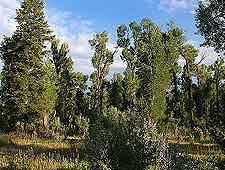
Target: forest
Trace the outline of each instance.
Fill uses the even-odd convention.
[[[0,169],[66,169],[89,170],[225,170],[225,65],[224,61],[225,49],[225,0],[198,0],[195,14],[196,32],[205,39],[201,47],[213,47],[215,51],[220,57],[212,64],[208,65],[202,63],[207,54],[203,54],[198,61],[199,49],[188,42],[183,29],[170,20],[163,28],[148,18],[120,25],[114,30],[116,37],[116,47],[109,48],[110,34],[106,31],[96,33],[88,42],[94,54],[89,56],[94,70],[92,74],[88,75],[74,70],[74,61],[70,51],[70,44],[61,41],[51,29],[44,12],[45,4],[43,0],[21,0],[20,6],[16,11],[15,21],[18,23],[16,29],[11,36],[5,36],[0,45],[0,58],[3,64],[0,79]],[[126,66],[122,74],[114,72],[113,76],[109,76],[110,69],[116,57],[120,57]]]

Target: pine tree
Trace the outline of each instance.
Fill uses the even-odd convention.
[[[2,58],[4,65],[3,72],[2,89],[3,93],[2,96],[4,115],[5,113],[8,117],[10,127],[15,127],[16,122],[21,121],[19,122],[29,123],[33,122],[38,123],[43,119],[43,115],[47,114],[44,109],[46,100],[45,96],[46,90],[44,85],[45,75],[46,73],[44,67],[43,59],[45,48],[45,42],[51,39],[50,32],[51,34],[47,21],[45,20],[44,9],[44,4],[42,0],[23,0],[21,3],[21,7],[17,11],[16,20],[18,24],[17,28],[12,37],[5,38],[1,46],[1,50]]]

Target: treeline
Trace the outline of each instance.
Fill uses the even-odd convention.
[[[112,169],[144,169],[152,163],[159,166],[169,166],[169,158],[165,159],[156,157],[154,153],[166,152],[164,148],[167,138],[178,140],[182,137],[189,141],[202,141],[207,136],[209,142],[224,143],[225,103],[225,70],[223,57],[211,65],[203,65],[204,55],[199,63],[195,61],[198,56],[198,49],[187,43],[183,30],[172,23],[168,23],[166,31],[148,19],[144,19],[140,22],[131,22],[128,26],[120,25],[117,29],[117,46],[112,50],[107,47],[109,36],[107,32],[96,33],[89,42],[94,54],[90,56],[94,70],[90,77],[74,71],[72,58],[70,56],[68,44],[59,42],[49,26],[44,14],[44,4],[42,0],[23,0],[15,18],[18,24],[16,31],[9,37],[5,37],[1,44],[0,49],[1,58],[4,64],[1,76],[0,103],[1,101],[0,124],[2,131],[17,131],[36,134],[42,136],[52,136],[57,135],[70,136],[79,135],[86,138],[85,147],[83,153],[87,153],[85,158],[97,166],[103,165]],[[219,52],[224,51],[224,41],[218,41],[225,35],[223,27],[216,17],[212,17],[212,11],[220,13],[222,5],[213,1],[207,4],[200,1],[196,16],[196,22],[200,33],[206,37],[206,44],[216,47]],[[114,74],[111,80],[106,79],[114,59],[119,54],[126,66],[123,74]],[[181,58],[186,62],[183,66],[178,63]],[[87,80],[91,80],[91,86],[87,85]]]

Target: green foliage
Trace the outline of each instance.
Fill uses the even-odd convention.
[[[92,86],[90,90],[91,100],[91,104],[90,104],[92,111],[94,111],[100,113],[105,112],[109,106],[109,95],[106,86],[107,83],[106,78],[110,68],[110,66],[113,62],[113,58],[116,51],[114,52],[110,51],[107,47],[107,44],[109,40],[108,34],[105,32],[101,32],[103,33],[98,33],[94,36],[92,40],[89,41],[91,47],[94,51],[94,54],[92,58],[92,64],[95,70],[94,71],[91,76]]]
[[[62,134],[64,132],[63,125],[60,120],[60,118],[55,115],[51,115],[50,119],[49,123],[50,121],[49,125],[49,129],[53,132],[51,133],[61,133]]]
[[[120,74],[114,74],[112,79],[110,83],[108,89],[109,87],[109,92],[110,96],[111,106],[116,107],[118,110],[123,111],[127,108],[126,94],[125,87],[125,82],[124,77]]]
[[[86,146],[87,159],[91,162],[102,163],[111,169],[115,169],[119,170],[126,169],[135,169],[139,170],[142,169],[146,169],[150,163],[154,155],[154,149],[148,129],[146,126],[148,126],[148,121],[142,117],[144,116],[137,112],[136,112],[129,115],[123,112],[120,112],[116,109],[112,109],[105,115],[107,116],[97,117],[95,120],[90,126],[89,133],[89,137]]]
[[[225,15],[224,10],[225,12],[225,6],[223,5],[225,2],[224,0],[208,0],[206,1],[202,0],[198,0],[198,8],[196,8],[196,17],[195,15],[196,21],[196,25],[200,34],[201,35],[205,38],[206,44],[216,48],[216,50],[220,51],[224,51],[225,49],[225,33],[224,29],[225,19]]]
[[[17,10],[16,20],[18,24],[17,29],[11,37],[7,37],[2,41],[0,52],[4,65],[3,69],[2,88],[3,113],[6,117],[10,128],[15,128],[15,124],[19,121],[28,123],[34,121],[38,124],[44,115],[48,114],[43,106],[45,105],[46,99],[46,89],[43,82],[46,73],[44,68],[43,57],[43,53],[45,50],[45,42],[50,40],[50,30],[44,15],[44,6],[42,0],[35,1],[31,0],[23,0],[21,3],[21,8]]]
[[[122,25],[117,28],[117,46],[113,50],[109,48],[109,36],[107,32],[96,33],[89,42],[94,54],[91,60],[94,70],[90,77],[91,85],[86,94],[88,76],[74,71],[74,63],[67,43],[60,44],[59,40],[52,36],[44,14],[44,5],[43,0],[21,0],[21,7],[17,10],[15,19],[18,25],[12,36],[4,38],[0,46],[0,55],[4,65],[0,78],[1,83],[0,92],[0,130],[9,130],[28,133],[33,135],[40,134],[44,137],[79,137],[79,143],[74,139],[74,148],[64,148],[73,152],[71,159],[83,146],[81,156],[85,159],[79,163],[74,163],[77,158],[71,163],[70,156],[57,158],[58,154],[55,150],[52,158],[45,155],[37,156],[43,149],[36,151],[38,144],[32,144],[31,149],[25,148],[28,154],[14,153],[21,145],[15,146],[9,138],[0,137],[0,168],[15,169],[44,169],[48,166],[53,169],[70,168],[85,170],[95,169],[110,170],[185,169],[224,169],[224,162],[218,159],[221,155],[213,155],[198,159],[196,155],[192,155],[195,150],[192,144],[182,148],[186,144],[178,144],[180,151],[175,147],[171,147],[170,140],[190,142],[214,142],[225,148],[225,68],[224,59],[220,58],[213,64],[207,66],[200,64],[204,57],[197,64],[198,50],[186,42],[182,29],[170,22],[167,28],[163,29],[148,19],[143,19],[140,23],[132,22],[128,26]],[[199,0],[196,18],[196,24],[200,34],[204,36],[207,45],[213,46],[218,51],[225,51],[224,16],[224,0]],[[121,50],[120,57],[126,66],[123,74],[114,74],[112,79],[108,81],[108,74],[118,48]],[[4,149],[9,149],[14,146],[12,150],[13,154],[5,154]],[[51,42],[51,50],[47,52],[46,42]],[[185,60],[184,67],[178,63],[179,58]],[[196,152],[202,154],[204,148]],[[202,148],[201,143],[197,148]],[[81,141],[85,142],[81,146]],[[191,154],[187,154],[190,150]]]
[[[78,115],[75,121],[75,123],[78,129],[79,135],[84,136],[82,137],[86,137],[89,127],[89,120],[86,118],[80,115],[79,117]]]
[[[7,169],[12,170],[16,170],[16,166],[13,162],[9,162],[9,164],[7,168]]]
[[[65,43],[60,46],[59,45],[59,41],[55,39],[52,42],[51,50],[52,50],[53,57],[53,61],[54,63],[57,76],[56,77],[57,96],[56,105],[56,111],[57,115],[55,116],[59,116],[61,121],[66,127],[67,131],[70,135],[72,133],[74,134],[77,130],[76,126],[81,126],[77,124],[77,120],[80,116],[85,114],[84,91],[86,89],[86,85],[87,77],[82,74],[83,73],[75,73],[73,70],[73,63],[72,58],[68,56],[69,50],[68,44]]]
[[[55,72],[54,67],[52,61],[48,58],[46,63],[45,65],[45,69],[46,73],[44,79],[45,79],[44,83],[44,87],[46,90],[44,94],[45,98],[45,102],[43,106],[45,110],[44,111],[42,116],[43,118],[43,125],[44,127],[48,127],[49,122],[48,120],[50,116],[54,114],[55,110],[56,101],[57,93],[57,88],[55,82],[56,75]]]
[[[79,170],[91,170],[91,166],[90,163],[82,161],[82,162],[79,163]]]
[[[135,98],[139,98],[145,100],[146,106],[146,110],[152,112],[155,119],[158,119],[164,115],[166,90],[169,88],[171,76],[170,71],[173,67],[178,59],[179,55],[179,50],[184,41],[183,33],[181,29],[170,24],[167,32],[163,32],[158,26],[148,19],[143,19],[140,24],[133,22],[129,24],[129,29],[123,25],[117,28],[118,41],[117,42],[119,46],[123,48],[122,56],[121,57],[127,64],[127,68],[125,72],[125,76],[128,82],[127,84],[128,102],[130,99],[130,105],[138,105]],[[130,33],[133,36],[129,37]]]

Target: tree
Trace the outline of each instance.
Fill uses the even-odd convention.
[[[10,127],[14,127],[17,121],[27,123],[35,122],[39,124],[43,117],[46,113],[44,108],[46,97],[45,98],[46,90],[44,85],[45,73],[43,59],[43,53],[45,50],[45,42],[51,39],[50,30],[44,15],[44,4],[42,0],[23,0],[21,3],[21,8],[17,10],[16,20],[18,24],[17,28],[12,37],[6,37],[3,41],[1,47],[1,54],[4,65],[3,70],[2,91],[3,111],[5,115],[7,115]]]
[[[90,45],[94,51],[94,54],[92,58],[92,64],[95,70],[92,74],[91,76],[92,84],[91,90],[92,96],[91,106],[93,111],[96,111],[97,113],[101,113],[107,109],[107,105],[109,104],[108,97],[109,99],[109,95],[107,91],[106,84],[107,84],[106,77],[109,71],[110,67],[110,66],[113,62],[113,58],[116,51],[112,52],[107,48],[107,44],[109,39],[108,34],[105,32],[101,32],[103,33],[98,33],[94,36],[92,40],[89,41]]]
[[[216,60],[216,62],[212,65],[209,67],[212,75],[213,84],[215,85],[215,100],[214,98],[215,103],[214,108],[214,112],[211,116],[211,119],[219,121],[218,123],[222,120],[224,119],[223,112],[221,106],[222,102],[221,93],[221,86],[223,79],[224,81],[225,75],[225,70],[224,61],[221,57],[220,59]]]
[[[43,118],[43,127],[48,128],[49,123],[48,122],[50,117],[55,114],[55,109],[57,93],[56,92],[57,89],[55,81],[56,81],[56,74],[52,60],[48,57],[44,66],[46,68],[44,68],[46,72],[44,79],[45,79],[44,84],[45,92],[44,96],[45,96],[44,110],[45,109],[43,113],[44,113]]]
[[[207,121],[211,111],[211,107],[213,103],[213,97],[214,89],[212,85],[213,84],[212,77],[209,67],[211,66],[201,65],[198,68],[197,72],[198,80],[198,87],[199,87],[201,92],[200,97],[201,105],[198,105],[199,111],[199,113],[197,113],[201,116],[204,116],[206,120]]]
[[[127,102],[127,106],[126,110],[132,112],[137,106],[137,94],[139,86],[139,80],[137,75],[136,72],[137,57],[136,52],[134,47],[130,45],[130,41],[129,32],[128,28],[124,25],[122,25],[118,27],[117,32],[117,36],[118,38],[117,43],[120,48],[122,48],[122,51],[121,58],[127,65],[127,66],[124,72],[125,78],[124,76],[125,86],[125,98]],[[132,29],[134,36],[135,34],[134,29]],[[130,23],[130,27],[132,26]],[[134,38],[136,38],[135,35]]]
[[[198,31],[205,39],[205,44],[214,47],[217,52],[224,52],[225,48],[225,28],[224,30],[225,22],[225,5],[224,7],[225,1],[223,0],[206,0],[208,1],[199,0],[198,4],[198,8],[196,10],[196,24]],[[223,102],[220,102],[221,98],[223,98],[223,93],[221,89],[223,78],[223,70],[224,64],[222,59],[216,61],[213,65],[209,67],[209,71],[210,77],[207,82],[208,82],[208,87],[210,87],[210,93],[205,93],[210,95],[208,99],[206,100],[211,102],[210,103],[207,111],[211,114],[209,121],[210,123],[208,128],[215,141],[220,144],[225,148],[224,143],[224,137],[223,133],[224,127],[224,123],[223,107]]]
[[[117,33],[119,38],[118,41],[118,45],[123,48],[122,58],[127,64],[127,68],[126,72],[128,80],[130,78],[133,83],[133,87],[128,90],[133,92],[132,96],[136,96],[139,101],[143,100],[145,104],[146,111],[151,112],[156,119],[157,119],[163,116],[165,108],[165,102],[166,90],[169,88],[171,76],[170,71],[175,64],[179,56],[179,49],[184,40],[182,30],[170,24],[168,32],[163,32],[158,26],[153,23],[148,19],[143,19],[140,24],[133,22],[129,25],[130,32],[127,27],[123,25],[118,28]],[[132,84],[130,81],[128,85]],[[130,37],[129,35],[133,35]]]
[[[59,45],[59,41],[55,38],[52,42],[51,51],[52,49],[53,61],[57,76],[56,76],[57,98],[56,106],[57,116],[59,116],[62,123],[68,128],[68,132],[74,133],[77,129],[78,128],[76,122],[80,115],[85,115],[84,96],[84,91],[86,87],[87,76],[85,76],[81,73],[78,73],[74,72],[73,67],[73,62],[71,58],[68,54],[69,52],[69,48],[68,44],[64,43],[60,46]]]
[[[183,85],[186,97],[187,104],[186,105],[186,109],[188,112],[189,113],[188,118],[193,126],[195,116],[193,108],[194,108],[193,101],[193,91],[192,93],[193,86],[192,79],[195,72],[196,67],[195,60],[198,55],[198,51],[191,45],[187,45],[182,48],[184,49],[181,49],[181,55],[185,61],[185,65],[183,69],[183,77],[182,75],[183,81]]]
[[[54,38],[51,45],[51,49],[53,57],[53,62],[55,67],[56,75],[57,73],[56,82],[57,91],[56,110],[56,115],[60,117],[61,121],[65,123],[64,120],[65,118],[64,113],[65,115],[64,106],[64,99],[62,95],[63,95],[63,87],[62,88],[64,82],[63,81],[62,72],[65,70],[72,72],[72,63],[68,61],[71,61],[71,59],[67,57],[69,50],[68,44],[64,43],[63,43],[60,48],[59,44],[59,40],[55,39]]]
[[[224,30],[225,22],[225,5],[224,7],[225,1],[223,0],[209,0],[205,1],[203,0],[199,0],[198,3],[198,7],[196,10],[196,25],[200,34],[205,37],[206,44],[216,48],[215,49],[218,51],[224,51],[225,49],[225,28]]]
[[[114,74],[109,86],[110,101],[112,106],[116,108],[121,111],[123,111],[127,108],[127,104],[125,96],[125,89],[124,84],[125,86],[124,77],[120,74]]]

